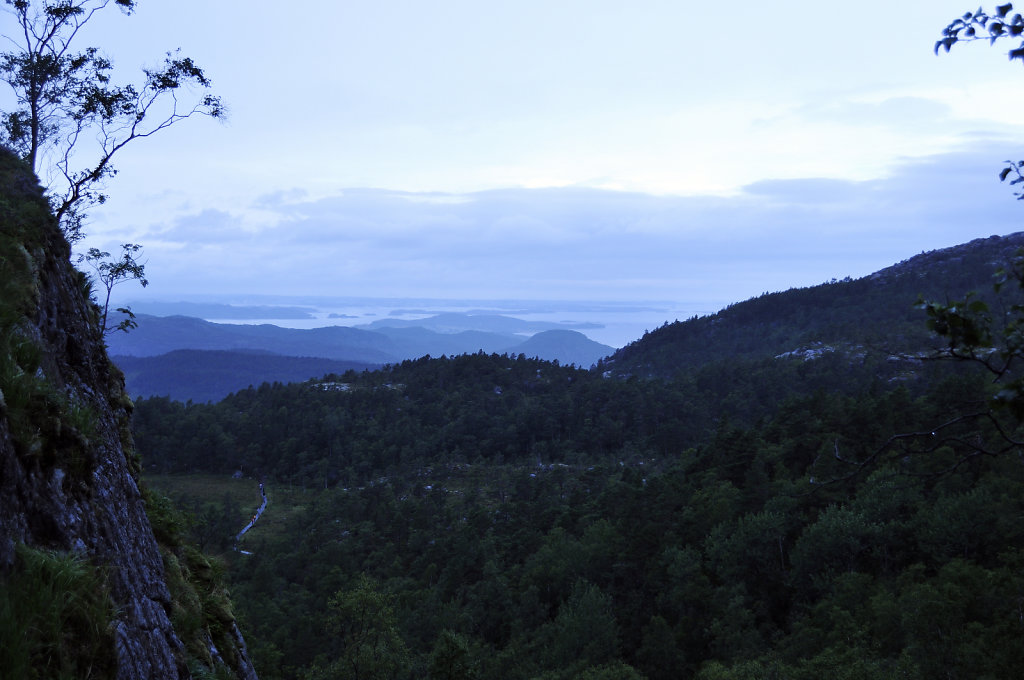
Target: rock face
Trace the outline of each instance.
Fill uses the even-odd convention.
[[[190,678],[182,646],[170,619],[171,601],[162,556],[149,521],[137,481],[138,467],[129,430],[130,401],[125,395],[121,373],[110,363],[84,277],[69,263],[70,249],[51,216],[35,177],[10,153],[0,148],[0,282],[0,390],[0,549],[0,575],[13,567],[18,542],[40,548],[80,553],[105,570],[117,609],[116,642],[120,679]],[[256,677],[239,634],[237,675],[248,680]]]

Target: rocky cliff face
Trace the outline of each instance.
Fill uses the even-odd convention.
[[[172,600],[166,580],[164,560],[146,514],[128,422],[131,405],[124,392],[122,376],[108,360],[94,305],[89,299],[88,281],[69,264],[70,249],[47,209],[37,181],[18,159],[0,148],[0,460],[0,575],[10,572],[15,562],[17,544],[82,555],[105,574],[116,609],[115,632],[119,679],[189,678],[184,646],[171,621]],[[238,631],[231,622],[235,649],[210,651],[217,658],[228,659],[238,677],[256,679]]]

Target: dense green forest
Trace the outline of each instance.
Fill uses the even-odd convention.
[[[261,676],[265,678],[846,678],[1024,678],[1024,522],[1024,471],[1012,416],[989,406],[997,387],[980,363],[921,360],[857,342],[789,353],[723,354],[660,379],[612,377],[607,366],[589,371],[528,358],[482,354],[404,362],[378,371],[328,376],[321,381],[250,388],[215,404],[185,404],[157,397],[137,403],[134,428],[146,469],[171,490],[182,473],[244,474],[265,481],[271,501],[291,493],[302,502],[279,503],[276,529],[258,526],[245,538],[248,555],[230,550],[235,526],[209,531],[230,508],[171,493],[194,516],[193,535],[223,553],[233,583],[232,593]],[[694,333],[695,320],[653,331],[623,353],[653,366],[671,344],[662,334]],[[903,300],[929,344],[924,312]],[[750,303],[752,323],[773,313]],[[779,333],[800,335],[791,321]]]

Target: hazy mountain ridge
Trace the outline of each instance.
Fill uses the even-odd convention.
[[[367,331],[341,326],[334,326],[310,329],[288,329],[269,324],[250,325],[214,323],[197,318],[181,316],[161,317],[139,314],[136,319],[139,326],[127,334],[113,334],[107,339],[110,355],[143,357],[156,356],[180,349],[203,350],[256,350],[291,356],[306,356],[371,363],[385,363],[394,358],[392,343],[387,337]]]
[[[127,390],[134,396],[169,396],[183,400],[205,401],[220,399],[232,392],[265,382],[301,381],[351,369],[362,370],[408,359],[478,353],[520,354],[588,368],[615,349],[593,341],[575,330],[546,330],[529,337],[474,330],[445,333],[421,327],[381,327],[374,331],[337,326],[309,329],[289,329],[268,324],[254,325],[219,324],[191,317],[137,315],[138,327],[128,334],[117,334],[108,338],[110,354],[126,374]],[[507,317],[488,317],[487,324],[520,329],[533,323]],[[471,318],[453,319],[464,315],[447,315],[446,325],[472,324]]]
[[[523,354],[528,357],[535,357],[559,362],[563,364],[575,364],[582,367],[587,367],[597,363],[602,358],[608,356],[608,346],[590,340],[580,333],[569,330],[551,330],[537,333],[516,347],[516,354]]]

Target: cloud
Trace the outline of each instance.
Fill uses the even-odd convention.
[[[241,219],[225,211],[217,209],[205,209],[200,212],[179,217],[169,224],[155,225],[140,240],[149,241],[155,240],[184,243],[222,243],[248,237]]]
[[[829,99],[804,105],[797,112],[806,121],[830,121],[858,126],[865,125],[875,125],[900,128],[905,127],[919,128],[924,124],[930,125],[947,119],[952,113],[951,107],[946,103],[922,96],[897,96],[878,98],[867,100],[848,98]]]
[[[306,198],[310,194],[307,190],[300,188],[291,188],[289,189],[283,189],[264,194],[256,198],[253,206],[259,208],[274,209],[281,206],[298,202]]]
[[[764,180],[747,185],[742,189],[746,194],[789,203],[815,204],[848,202],[861,195],[865,188],[863,183],[845,180],[822,178],[811,178],[807,179],[777,180]]]
[[[252,207],[262,211],[258,233],[246,223],[245,208],[236,215],[216,210],[198,211],[152,233],[161,239],[186,245],[151,252],[149,271],[154,293],[166,297],[198,291],[470,298],[625,299],[713,300],[728,303],[764,292],[818,283],[829,279],[864,275],[920,252],[1019,229],[1022,207],[996,178],[1002,160],[1013,152],[992,139],[976,139],[957,152],[903,161],[884,178],[858,182],[821,177],[754,182],[735,196],[664,196],[588,188],[506,189],[460,194],[351,189],[317,200],[294,193],[261,198]]]

